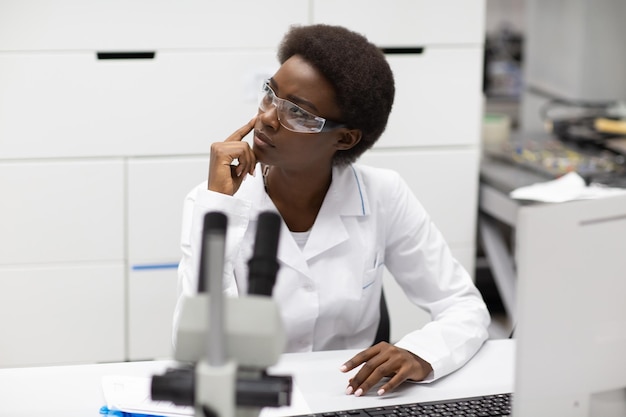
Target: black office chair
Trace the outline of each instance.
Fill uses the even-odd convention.
[[[377,331],[373,345],[374,345],[382,341],[389,342],[390,340],[390,320],[386,300],[384,295],[384,291],[381,290],[381,295],[379,307],[380,309],[380,318],[378,327]]]

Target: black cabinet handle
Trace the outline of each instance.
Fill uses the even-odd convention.
[[[382,47],[381,50],[386,54],[390,55],[413,54],[420,54],[424,53],[425,47]]]
[[[153,51],[121,51],[117,52],[97,52],[97,60],[128,60],[149,59],[153,59],[157,53]]]

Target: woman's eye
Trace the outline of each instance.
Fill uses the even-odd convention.
[[[295,106],[290,106],[289,111],[289,113],[291,117],[302,118],[307,118],[308,114],[307,112],[299,107]]]

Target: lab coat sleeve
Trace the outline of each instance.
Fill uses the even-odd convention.
[[[181,312],[185,299],[197,293],[201,245],[204,217],[206,213],[213,211],[223,212],[228,215],[228,223],[226,237],[223,288],[225,294],[235,296],[240,293],[234,276],[233,264],[242,240],[248,226],[251,202],[208,190],[206,181],[193,189],[186,197],[184,201],[181,235],[181,246],[182,256],[178,268],[178,278],[177,285],[178,297],[173,320],[173,335],[174,345]]]
[[[447,375],[464,365],[479,349],[488,336],[487,329],[491,318],[481,295],[466,271],[452,255],[442,235],[404,181],[398,176],[396,184],[386,206],[389,214],[387,227],[386,266],[402,288],[410,300],[430,313],[432,320],[421,329],[413,331],[400,339],[395,345],[412,352],[431,364],[433,371],[423,382],[429,382]]]

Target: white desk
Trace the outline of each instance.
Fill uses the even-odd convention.
[[[430,384],[405,384],[394,392],[379,398],[374,391],[362,397],[348,396],[344,394],[349,376],[339,371],[339,366],[357,351],[334,351],[299,354],[285,354],[276,366],[270,369],[271,373],[293,376],[296,386],[303,395],[306,405],[313,412],[358,408],[498,393],[513,391],[515,341],[506,339],[488,341],[472,360],[458,371]],[[148,376],[161,373],[169,366],[176,365],[171,361],[152,361],[103,364],[25,368],[0,369],[0,417],[80,417],[99,416],[99,408],[105,404],[101,386],[101,378],[106,375]],[[291,414],[288,407],[273,410],[265,415],[280,416]]]

